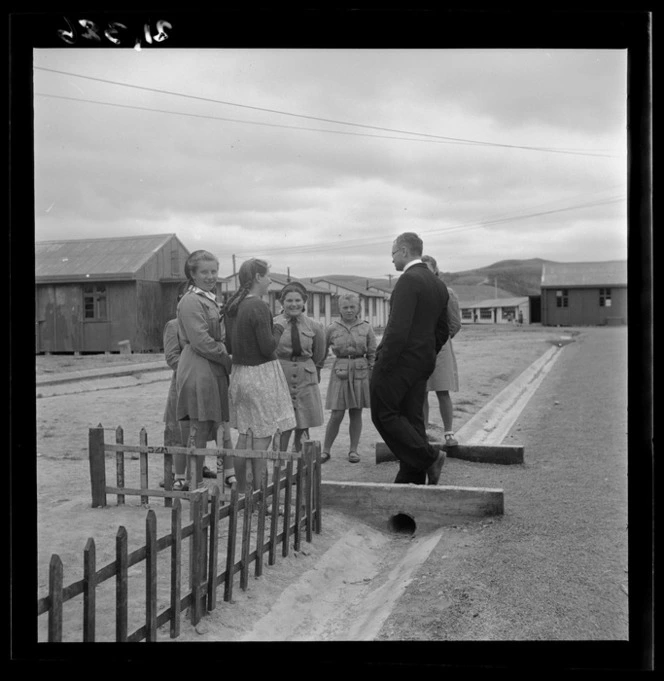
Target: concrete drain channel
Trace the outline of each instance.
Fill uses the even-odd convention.
[[[425,562],[444,536],[445,527],[475,519],[502,514],[504,506],[503,489],[322,481],[323,508],[347,519],[353,517],[353,529],[342,532],[341,536],[317,561],[315,566],[286,588],[267,614],[242,635],[242,641],[307,641],[334,640],[367,641],[374,640],[419,567]],[[448,456],[490,463],[511,464],[523,463],[523,448],[506,446],[500,444],[539,385],[553,366],[566,342],[556,343],[480,411],[458,433],[459,439],[469,445],[448,450]],[[394,458],[381,442],[376,447],[376,463]]]

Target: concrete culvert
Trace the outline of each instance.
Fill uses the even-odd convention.
[[[399,513],[392,516],[388,519],[388,530],[393,533],[413,535],[416,530],[416,523],[413,517],[406,513]]]

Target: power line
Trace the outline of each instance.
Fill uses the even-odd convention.
[[[514,145],[474,140],[416,132],[324,118],[243,104],[160,89],[130,84],[43,67],[34,67],[35,69],[129,88],[197,100],[288,116],[337,124],[403,134],[412,135],[455,143],[520,149],[525,150],[591,156],[614,157],[610,155],[593,152],[574,151],[549,147],[542,147],[522,145]]]
[[[269,127],[318,132],[325,132],[342,135],[361,136],[374,138],[387,139],[415,142],[446,144],[467,144],[464,142],[456,142],[444,140],[411,138],[382,135],[373,135],[369,133],[362,133],[347,131],[311,128],[306,127],[253,121],[181,112],[128,105],[94,100],[42,93],[34,93],[38,96],[88,103],[127,109],[160,113],[228,122]]]

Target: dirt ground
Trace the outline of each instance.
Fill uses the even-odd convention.
[[[627,640],[628,630],[626,464],[626,329],[622,328],[574,329],[575,338],[522,414],[505,443],[525,444],[526,462],[523,466],[498,466],[447,459],[440,484],[505,489],[505,516],[446,528],[435,549],[415,573],[374,639],[378,641],[516,641]],[[87,446],[88,428],[102,423],[111,442],[118,424],[124,429],[125,443],[138,443],[138,431],[145,426],[150,444],[162,444],[162,415],[169,382],[163,381],[136,386],[37,399],[38,547],[39,597],[47,593],[49,557],[56,552],[64,563],[66,584],[81,578],[83,549],[89,536],[95,538],[98,567],[114,560],[116,529],[122,524],[129,533],[130,551],[145,543],[145,509],[132,497],[124,507],[91,508]],[[243,592],[236,584],[233,604],[223,604],[194,631],[185,622],[180,640],[240,640],[258,629],[293,583],[298,582],[302,599],[316,599],[310,581],[327,552],[347,542],[344,570],[357,568],[358,584],[376,578],[412,538],[383,535],[345,515],[324,511],[324,531],[287,558],[279,560]],[[462,389],[453,395],[456,430],[549,347],[550,341],[571,330],[528,327],[465,326],[454,342]],[[375,464],[374,445],[379,439],[367,411],[359,451],[362,462],[353,465],[346,460],[349,444],[346,419],[333,448],[331,461],[323,467],[324,480],[392,482],[397,464]],[[121,363],[159,360],[160,355],[37,356],[37,375]],[[159,499],[153,499],[159,536],[169,531],[170,513]],[[382,547],[383,563],[363,560],[362,542]],[[435,395],[430,393],[430,422],[442,433]],[[71,601],[72,641],[80,637],[79,613]],[[316,630],[312,623],[309,640],[334,639],[335,634]],[[138,461],[127,460],[127,485],[138,472]],[[156,457],[150,468],[150,480],[162,477]],[[311,429],[311,439],[323,441],[324,427]],[[98,621],[113,621],[111,610],[98,614]],[[323,369],[321,389],[325,395],[329,370]],[[292,601],[292,618],[301,615]]]

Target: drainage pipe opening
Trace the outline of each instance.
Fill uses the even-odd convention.
[[[390,517],[387,522],[389,531],[395,533],[413,535],[416,530],[416,523],[414,519],[411,515],[404,513],[399,513]]]

